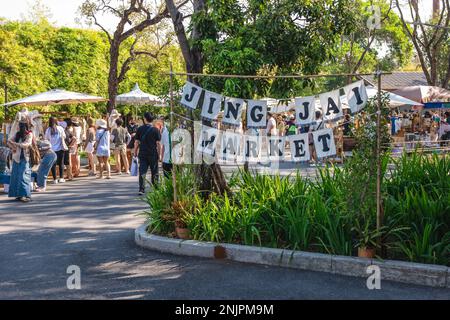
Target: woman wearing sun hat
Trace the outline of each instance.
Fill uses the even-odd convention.
[[[100,119],[96,121],[97,132],[96,130],[96,140],[94,148],[94,152],[98,158],[99,164],[99,174],[98,178],[103,178],[103,172],[106,168],[107,174],[106,179],[111,179],[109,159],[110,155],[110,134],[107,128],[107,123],[104,119]]]
[[[31,123],[26,113],[21,114],[19,113],[17,118],[18,122],[18,131],[8,139],[8,145],[11,149],[13,162],[10,180],[9,191],[8,196],[24,202],[29,202],[31,199],[31,176],[30,155],[30,151],[33,141],[33,134],[31,130]]]

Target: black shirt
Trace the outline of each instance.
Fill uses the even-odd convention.
[[[145,157],[149,156],[154,157],[158,157],[157,142],[161,140],[161,135],[159,130],[151,125],[147,124],[142,126],[138,128],[135,138],[138,141],[140,141],[139,154],[140,157]]]

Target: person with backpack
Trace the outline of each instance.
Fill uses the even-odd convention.
[[[126,174],[130,174],[129,169],[129,163],[127,157],[127,143],[132,139],[126,128],[123,127],[123,120],[119,118],[115,121],[117,126],[117,127],[112,130],[111,138],[111,142],[113,143],[114,152],[114,156],[116,161],[116,170],[119,175],[122,174],[121,166],[123,160],[123,165],[125,169]]]
[[[149,111],[144,114],[144,125],[138,128],[138,130],[135,136],[135,141],[134,156],[139,158],[139,195],[143,195],[145,191],[145,181],[149,167],[151,172],[151,182],[154,187],[157,187],[158,177],[158,162],[159,158],[158,154],[159,144],[161,140],[161,132],[155,127],[152,124],[154,117]]]

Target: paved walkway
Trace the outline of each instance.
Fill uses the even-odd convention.
[[[190,299],[388,299],[392,298],[407,299],[450,299],[450,290],[407,285],[384,281],[381,290],[367,290],[364,279],[354,278],[323,273],[277,268],[163,254],[139,248],[134,244],[134,229],[145,220],[137,214],[146,209],[144,203],[136,199],[136,178],[114,176],[111,181],[86,178],[51,187],[49,192],[35,195],[32,203],[24,204],[9,200],[6,195],[0,194],[0,299]],[[66,270],[69,265],[78,265],[81,269],[81,290],[68,290],[66,286],[67,277]]]

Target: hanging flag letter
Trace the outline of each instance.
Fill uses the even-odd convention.
[[[368,97],[365,85],[363,80],[356,82],[345,87],[344,86],[344,91],[346,95],[349,106],[351,110],[351,113],[355,113],[360,111],[361,110],[365,107],[368,100]]]
[[[202,92],[202,88],[193,84],[187,81],[183,89],[182,98],[180,102],[182,104],[187,107],[191,109],[196,109]]]
[[[218,129],[206,126],[202,126],[202,128],[197,146],[197,152],[203,153],[212,156],[216,155],[215,154],[215,150],[217,142],[219,138],[219,131]]]
[[[295,110],[296,124],[299,125],[303,125],[314,124],[315,122],[315,97],[313,96],[309,96],[311,97],[307,97],[295,98]]]
[[[314,145],[316,152],[318,158],[322,158],[330,156],[336,155],[336,150],[333,132],[331,128],[320,130],[311,133],[313,134]]]
[[[289,140],[290,144],[291,154],[292,161],[297,162],[305,161],[309,161],[310,159],[309,142],[308,136],[310,135],[307,133],[303,133],[305,134],[302,134],[287,136]]]
[[[285,152],[285,136],[270,136],[272,137],[268,137],[268,144],[269,142],[268,151],[268,157],[270,161],[278,161],[283,160]]]
[[[233,132],[227,131],[223,131],[222,135],[221,144],[221,158],[225,160],[232,161],[236,160],[240,152],[241,142],[242,135]]]
[[[247,128],[264,128],[266,127],[267,119],[267,102],[263,100],[248,100],[247,103]]]
[[[336,90],[334,91],[325,93],[319,95],[320,102],[322,109],[323,121],[336,121],[343,117],[342,108],[340,98],[340,90]]]
[[[221,107],[222,98],[223,98],[221,95],[210,91],[205,90],[204,98],[203,102],[202,111],[201,115],[203,119],[212,120],[216,120],[220,111]]]
[[[223,118],[222,123],[235,126],[239,126],[242,120],[241,118],[243,109],[244,100],[241,99],[225,97],[224,108],[224,114]]]

